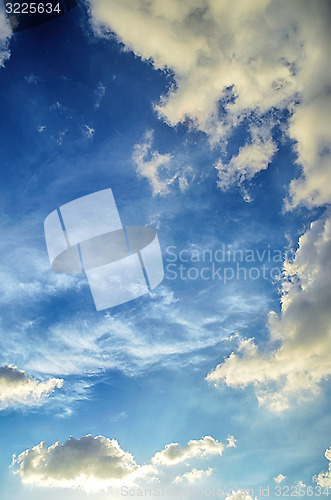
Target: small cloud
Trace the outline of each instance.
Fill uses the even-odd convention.
[[[31,377],[28,377],[26,373],[14,366],[8,365],[0,367],[0,410],[10,407],[30,406],[29,407],[41,405],[45,399],[55,390],[53,389],[62,387],[63,379],[53,378],[43,381],[39,381]]]
[[[236,447],[236,438],[235,440],[234,436],[229,436],[227,439],[228,442],[227,447]]]
[[[62,108],[62,104],[61,103],[57,101],[58,102],[53,103],[50,107],[49,109],[53,111],[56,110],[58,110]]]
[[[300,487],[305,488],[308,486],[300,480],[300,481],[297,482],[297,485],[300,489]]]
[[[126,412],[124,411],[122,411],[114,415],[111,415],[108,420],[112,422],[118,422],[123,420],[127,418],[128,416]]]
[[[206,457],[216,455],[222,455],[225,448],[224,444],[216,440],[210,436],[206,436],[199,440],[190,440],[187,445],[181,446],[177,443],[173,443],[166,445],[162,451],[155,454],[152,459],[151,462],[156,465],[170,465],[184,462],[194,457]]]
[[[331,487],[331,448],[325,450],[325,457],[329,462],[328,467],[328,471],[319,473],[318,475],[313,477],[313,479],[319,486],[324,487]]]
[[[178,476],[174,479],[173,483],[178,483],[185,482],[192,483],[201,479],[209,476],[213,473],[214,469],[212,468],[207,469],[209,470],[201,470],[193,469],[189,472],[182,474],[184,475]]]
[[[29,75],[24,77],[27,83],[29,84],[33,84],[38,85],[38,84],[40,81],[40,77],[36,76],[38,75],[31,74]]]
[[[274,480],[276,483],[280,483],[284,481],[286,478],[287,477],[281,474],[278,474],[278,476],[274,478]]]
[[[96,98],[95,105],[96,108],[99,108],[102,100],[106,92],[106,87],[101,83],[103,82],[99,82],[96,90],[95,91]]]
[[[132,158],[135,164],[138,175],[147,179],[152,189],[153,196],[164,196],[170,193],[170,187],[173,183],[177,182],[182,193],[187,189],[194,179],[194,172],[191,166],[182,167],[177,164],[173,156],[168,153],[164,154],[152,149],[153,135],[153,131],[148,131],[145,135],[143,142],[135,146]]]
[[[82,128],[83,135],[88,139],[92,139],[94,135],[95,131],[96,130],[90,127],[86,124],[84,124]]]
[[[240,190],[243,197],[246,202],[250,203],[252,199],[243,182],[252,180],[255,175],[259,172],[267,169],[277,149],[277,148],[271,137],[269,127],[260,127],[252,126],[250,129],[251,138],[250,142],[241,147],[237,155],[234,155],[228,163],[224,163],[220,158],[216,164],[215,167],[218,172],[219,179],[217,183],[218,187],[224,191],[233,186],[240,186]]]
[[[56,141],[59,146],[61,146],[63,144],[64,138],[66,134],[68,131],[68,129],[64,129],[66,130],[61,131],[59,134],[57,141]]]
[[[41,133],[45,131],[46,127],[44,124],[43,126],[39,126],[38,128],[38,132]]]

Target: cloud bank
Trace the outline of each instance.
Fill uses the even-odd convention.
[[[36,406],[42,404],[47,397],[53,392],[55,388],[59,388],[63,385],[63,380],[56,378],[51,378],[45,381],[39,381],[31,377],[28,377],[26,373],[13,366],[6,365],[1,367],[0,368],[0,410],[10,407],[31,406]]]
[[[331,374],[330,352],[331,348],[331,291],[330,287],[331,275],[331,213],[329,209],[320,219],[312,223],[310,228],[299,240],[299,247],[292,262],[286,262],[284,266],[284,276],[282,288],[282,310],[279,317],[272,311],[269,316],[270,345],[268,354],[260,353],[253,339],[241,340],[237,353],[232,353],[227,359],[208,374],[206,379],[217,384],[222,382],[231,387],[245,387],[250,384],[254,384],[259,402],[278,412],[288,408],[290,400],[297,396],[306,398],[319,392],[319,383]],[[280,347],[274,348],[275,343],[280,343]]]
[[[13,464],[20,467],[14,472],[20,475],[24,484],[47,487],[76,488],[81,488],[88,492],[98,491],[112,485],[120,484],[124,480],[132,479],[142,474],[143,467],[139,467],[135,462],[133,456],[128,452],[123,451],[116,440],[98,436],[88,435],[79,439],[71,437],[63,444],[58,442],[47,448],[45,441],[13,458]]]
[[[283,132],[293,140],[301,175],[291,183],[287,203],[289,209],[302,204],[311,207],[331,202],[331,130],[328,125],[331,108],[329,96],[331,77],[331,67],[328,63],[331,34],[329,27],[331,6],[327,0],[294,0],[288,3],[277,0],[237,1],[234,9],[231,2],[220,0],[189,0],[182,2],[175,0],[144,0],[133,3],[129,0],[94,0],[90,5],[92,22],[96,33],[102,36],[114,35],[125,49],[133,52],[143,60],[150,62],[154,68],[169,71],[173,78],[173,84],[166,95],[161,96],[155,107],[158,114],[171,126],[187,122],[207,135],[212,146],[225,146],[235,128],[246,119],[257,127],[266,122],[270,129],[279,122],[274,110],[285,111],[290,117],[288,127],[282,119]],[[223,188],[251,179],[256,173],[267,168],[275,149],[271,139],[264,139],[248,130],[249,140],[241,146],[238,154],[231,159],[222,158],[216,165],[219,172],[219,186]]]
[[[71,437],[63,444],[58,442],[47,448],[46,443],[44,442],[13,457],[13,472],[19,475],[23,483],[40,487],[81,489],[89,493],[123,485],[134,485],[136,480],[147,477],[151,480],[156,480],[159,474],[157,466],[175,464],[186,461],[192,458],[206,458],[217,454],[221,455],[224,448],[223,444],[218,442],[208,435],[199,440],[192,440],[185,446],[181,447],[177,444],[167,445],[164,450],[155,454],[149,465],[137,465],[131,453],[124,451],[116,440],[100,436],[87,435],[79,439]],[[213,469],[206,471],[199,471],[194,469],[187,475],[189,480],[198,476],[209,475]]]

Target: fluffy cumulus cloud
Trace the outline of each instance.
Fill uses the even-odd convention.
[[[136,464],[132,455],[122,449],[116,440],[100,436],[88,435],[79,439],[71,437],[63,444],[58,442],[47,448],[46,443],[43,442],[13,458],[13,465],[18,468],[13,470],[20,475],[23,483],[37,486],[71,488],[80,488],[88,492],[97,491],[115,485],[130,481],[137,477],[150,472],[152,468],[141,467]]]
[[[319,485],[322,487],[331,487],[331,448],[330,448],[325,451],[325,456],[329,463],[328,471],[319,473],[318,475],[314,477],[314,479],[317,483]]]
[[[138,175],[147,179],[152,189],[153,196],[159,195],[163,196],[169,193],[170,186],[175,182],[178,183],[180,189],[184,192],[193,178],[192,169],[189,167],[183,168],[177,166],[174,157],[168,153],[163,155],[158,151],[152,149],[153,133],[154,132],[150,131],[146,133],[143,141],[135,146],[132,158],[135,165]]]
[[[173,483],[177,484],[182,482],[193,483],[211,475],[212,474],[214,469],[210,468],[207,470],[199,470],[194,468],[190,471],[180,476],[176,476],[176,477],[173,482]]]
[[[0,410],[10,407],[29,406],[33,406],[41,404],[47,396],[48,396],[53,392],[55,388],[60,388],[63,382],[61,379],[53,378],[43,381],[39,381],[31,377],[28,377],[26,373],[13,366],[6,365],[1,367],[0,368]]]
[[[181,448],[177,445],[171,444],[166,446],[165,450],[156,454],[149,465],[138,465],[130,453],[122,449],[116,440],[100,436],[87,435],[79,439],[71,437],[63,444],[58,442],[48,448],[44,442],[13,457],[13,473],[20,475],[22,483],[43,487],[52,487],[81,489],[89,493],[123,485],[134,485],[138,479],[149,478],[149,481],[158,479],[159,471],[157,466],[172,463],[178,463],[193,457],[205,457],[217,454],[223,454],[219,451],[225,446],[208,436],[196,441],[191,441],[185,446]],[[201,471],[194,469],[185,476],[189,482],[195,478],[211,475],[212,469]],[[166,460],[155,460],[155,457],[165,456],[165,451],[172,449]],[[177,447],[176,452],[173,447]]]
[[[299,247],[293,260],[284,264],[284,279],[282,287],[282,310],[279,316],[272,311],[269,316],[270,346],[269,353],[261,353],[253,339],[240,340],[238,352],[232,354],[207,375],[207,380],[217,383],[222,382],[231,387],[246,387],[249,383],[255,386],[258,399],[261,404],[266,404],[275,411],[281,411],[287,408],[290,400],[296,396],[305,398],[315,395],[319,390],[319,383],[331,374],[331,365],[329,353],[331,348],[331,291],[330,287],[331,275],[331,212],[329,209],[321,218],[311,224],[310,229],[300,237]]]
[[[152,459],[152,463],[156,465],[172,465],[181,463],[195,457],[206,457],[216,455],[222,455],[225,448],[224,444],[216,440],[210,436],[206,436],[199,440],[190,440],[187,445],[181,446],[177,443],[168,444],[161,452],[157,452]]]
[[[10,54],[8,46],[9,40],[11,36],[12,32],[7,18],[5,12],[4,3],[0,1],[0,67],[4,66],[5,61],[9,58]]]
[[[114,34],[126,50],[130,50],[143,59],[151,62],[156,69],[170,70],[175,82],[155,107],[159,115],[171,126],[181,123],[188,123],[207,134],[213,146],[224,145],[236,126],[247,118],[254,123],[267,122],[271,128],[276,122],[274,110],[287,110],[291,118],[287,133],[295,143],[298,164],[302,175],[291,183],[288,208],[301,204],[311,206],[323,204],[331,200],[330,155],[331,131],[328,125],[331,103],[329,97],[331,67],[328,63],[331,33],[329,27],[331,6],[329,0],[294,0],[288,3],[277,0],[237,1],[235,7],[227,0],[189,0],[182,2],[175,0],[143,0],[139,2],[108,0],[94,0],[90,2],[93,26],[102,37]],[[219,162],[220,188],[252,178],[257,172],[266,168],[275,150],[271,139],[261,139],[258,134],[250,137],[233,160]]]

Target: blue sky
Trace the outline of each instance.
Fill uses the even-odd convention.
[[[331,483],[330,449],[330,289],[331,221],[328,207],[331,198],[330,71],[327,61],[330,45],[328,2],[293,1],[290,5],[274,0],[239,2],[234,12],[227,1],[170,1],[93,0],[82,2],[68,14],[43,25],[11,35],[4,13],[0,10],[1,188],[1,242],[0,457],[1,498],[30,499],[101,499],[143,496],[181,498],[196,498],[214,489],[214,496],[242,500],[262,497],[260,487],[273,499],[286,493],[286,486],[306,497],[326,494]],[[57,273],[51,269],[44,236],[44,219],[56,208],[75,199],[111,187],[123,225],[153,226],[157,231],[165,270],[164,281],[147,295],[112,308],[96,312],[86,276]]]

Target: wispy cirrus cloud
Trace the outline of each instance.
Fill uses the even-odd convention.
[[[199,351],[211,347],[228,338],[231,331],[227,326],[230,317],[240,325],[243,321],[237,316],[247,315],[247,302],[232,298],[224,299],[223,304],[229,302],[228,316],[202,317],[198,311],[188,310],[169,287],[163,285],[154,291],[149,298],[145,298],[145,302],[137,302],[135,307],[129,311],[125,310],[116,314],[106,313],[95,318],[95,313],[81,312],[65,317],[44,326],[39,320],[32,324],[26,322],[12,331],[11,335],[2,339],[2,356],[8,356],[24,337],[24,344],[30,346],[28,351],[16,348],[15,359],[16,364],[24,363],[24,367],[35,372],[51,374],[58,376],[99,373],[111,369],[117,369],[127,374],[138,374],[150,369],[157,364],[161,366],[171,366],[186,365],[200,358],[195,356]],[[257,299],[253,297],[251,314],[254,314]],[[218,328],[210,328],[211,323],[216,323]],[[209,354],[205,353],[200,362]],[[40,335],[44,341],[40,342]]]
[[[58,442],[47,448],[46,443],[42,442],[38,445],[14,457],[13,464],[18,466],[14,473],[21,475],[22,483],[42,487],[70,488],[74,489],[79,488],[89,492],[94,492],[113,486],[119,485],[129,481],[131,482],[138,477],[153,472],[153,468],[137,465],[131,453],[124,451],[116,440],[100,436],[87,435],[79,439],[71,437],[63,444]]]

